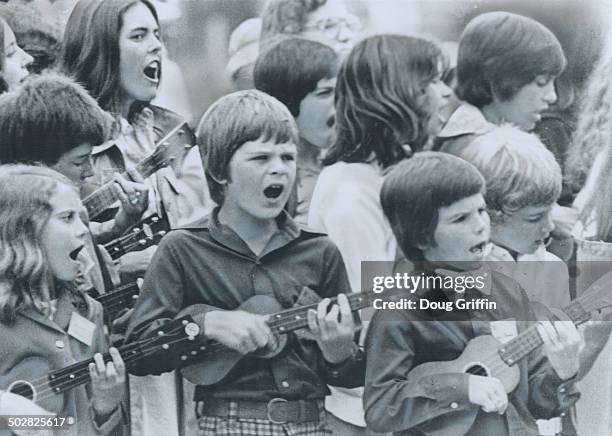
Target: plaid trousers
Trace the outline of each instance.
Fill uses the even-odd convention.
[[[277,424],[265,419],[245,419],[235,417],[237,404],[233,402],[230,405],[229,417],[203,416],[198,416],[198,436],[331,436],[332,432],[327,423],[327,415],[325,410],[323,401],[319,401],[319,422],[293,423]]]

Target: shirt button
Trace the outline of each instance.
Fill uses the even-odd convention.
[[[65,343],[61,340],[56,340],[55,343],[56,347],[60,349],[63,349],[65,347]]]
[[[287,381],[283,381],[282,380],[281,385],[283,388],[287,388],[289,387],[289,383]]]
[[[456,409],[458,408],[458,404],[457,402],[453,402],[450,404],[450,408],[452,409]]]

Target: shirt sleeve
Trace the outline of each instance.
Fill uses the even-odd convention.
[[[363,386],[365,375],[365,356],[362,348],[357,345],[359,335],[358,331],[355,336],[355,340],[351,356],[342,362],[335,364],[328,362],[321,356],[323,372],[323,378],[329,385],[351,388]],[[331,241],[327,240],[328,246],[322,259],[322,272],[323,270],[320,292],[322,297],[327,297],[332,298],[341,293],[350,294],[351,290],[342,258],[339,251]],[[353,312],[356,326],[360,324],[359,316],[357,312]]]
[[[396,245],[389,226],[384,216],[378,200],[378,192],[364,192],[356,186],[335,186],[330,192],[317,194],[319,198],[316,203],[313,196],[309,218],[309,226],[320,231],[326,232],[339,249],[345,264],[352,291],[361,292],[361,262],[366,260],[393,261],[395,257]]]
[[[186,315],[191,315],[200,328],[199,338],[204,338],[204,316],[206,312],[220,309],[204,304],[196,304],[185,307],[186,286],[183,280],[184,276],[180,260],[181,255],[177,249],[180,244],[180,233],[171,232],[161,242],[146,273],[140,295],[129,322],[126,335],[126,344],[155,335],[157,330],[168,322]],[[136,375],[157,374],[173,370],[180,366],[181,361],[180,356],[194,347],[194,343],[186,342],[174,346],[164,352],[162,357],[157,353],[145,359],[136,367],[129,372]]]
[[[416,348],[412,338],[427,333],[426,329],[417,331],[412,324],[425,321],[410,321],[396,314],[386,314],[384,318],[378,311],[370,324],[366,342],[367,365],[364,398],[365,420],[372,429],[379,432],[401,431],[413,428],[438,419],[446,419],[450,413],[462,412],[475,419],[479,409],[468,401],[468,374],[440,374],[415,380],[408,376],[414,365]]]
[[[559,416],[573,406],[580,399],[580,394],[575,384],[578,377],[576,376],[567,380],[563,380],[557,375],[540,348],[533,353],[529,360],[529,389],[528,408],[536,419],[548,419]]]

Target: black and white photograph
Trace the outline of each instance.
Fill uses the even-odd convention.
[[[0,0],[0,436],[612,436],[612,0]]]

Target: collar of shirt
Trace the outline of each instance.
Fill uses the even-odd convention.
[[[455,111],[448,120],[442,130],[437,136],[441,138],[449,138],[469,134],[474,134],[478,135],[486,133],[495,126],[486,119],[480,110],[476,107],[467,103],[462,103]]]
[[[288,244],[299,237],[302,232],[299,227],[288,214],[284,210],[276,219],[278,229],[271,237],[263,251],[259,256],[255,255],[242,238],[229,226],[219,222],[218,215],[220,208],[218,207],[214,209],[208,224],[209,234],[218,243],[239,253],[252,258],[260,258]]]
[[[481,289],[472,288],[463,292],[459,292],[455,290],[444,290],[445,294],[452,300],[456,300],[458,298],[462,298],[466,295],[469,294],[473,296],[479,294],[486,296],[490,296],[492,291],[491,280],[491,271],[485,262],[480,267],[474,270],[464,271],[459,271],[441,267],[435,268],[435,273],[443,277],[451,277],[456,284],[459,277],[467,278],[472,276],[475,280],[478,277],[484,277],[485,286]]]

